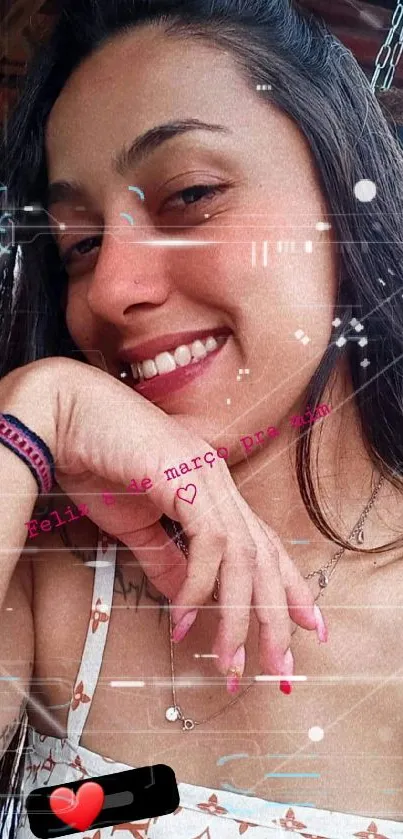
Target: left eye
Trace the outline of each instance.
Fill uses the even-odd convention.
[[[75,255],[84,256],[91,252],[94,247],[100,247],[102,240],[102,236],[92,236],[78,242],[66,251],[62,256],[62,261],[65,266],[72,262]]]
[[[218,193],[223,191],[225,187],[216,185],[194,185],[176,193],[164,203],[164,207],[167,207],[175,209],[183,209],[183,203],[180,207],[177,202],[182,201],[186,207],[198,203],[203,199],[209,199],[214,197]]]

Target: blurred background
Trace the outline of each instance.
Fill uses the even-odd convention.
[[[397,22],[392,40],[387,64],[394,61],[403,47],[403,0],[298,0],[299,5],[311,13],[322,17],[343,43],[350,48],[370,80],[374,71],[376,58],[390,31],[393,13]],[[63,0],[0,0],[0,122],[5,132],[9,114],[17,98],[22,78],[36,44],[47,37],[63,5]],[[392,83],[392,89],[381,95],[391,119],[398,125],[403,124],[403,56],[397,64]],[[382,87],[382,71],[378,80],[378,88]],[[381,55],[381,62],[387,55],[387,47]]]

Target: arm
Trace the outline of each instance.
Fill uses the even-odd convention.
[[[37,496],[37,486],[33,477],[25,465],[6,447],[0,445],[0,496],[1,504],[0,527],[0,676],[3,677],[0,682],[0,760],[6,751],[17,729],[25,709],[33,667],[34,649],[34,634],[31,604],[31,591],[30,564],[25,558],[20,560],[20,555],[25,543],[27,533],[24,522],[30,519]],[[9,681],[3,679],[8,676],[19,677]]]
[[[3,603],[27,536],[27,531],[24,523],[30,519],[37,496],[37,488],[34,478],[23,462],[4,446],[0,446],[0,494],[1,504],[0,527],[0,609],[2,609]]]
[[[206,450],[207,443],[164,412],[103,371],[69,359],[52,358],[33,362],[8,374],[0,383],[0,409],[17,417],[48,445],[56,465],[56,481],[75,503],[90,502],[90,520],[134,552],[150,582],[171,601],[175,641],[181,640],[213,589],[215,577],[220,570],[220,622],[213,651],[217,656],[216,667],[233,682],[232,673],[244,670],[238,662],[244,657],[244,644],[248,631],[251,601],[260,625],[259,638],[260,663],[264,672],[291,676],[292,668],[290,618],[309,631],[316,628],[313,594],[272,530],[253,513],[237,489],[222,458],[212,470],[201,469],[197,479],[197,504],[185,503],[163,476],[169,463],[183,463],[194,458],[194,452]],[[0,550],[5,551],[0,566],[0,608],[25,537],[24,523],[30,520],[37,487],[27,467],[10,451],[0,451],[0,492],[7,486],[9,504],[0,523]],[[162,515],[178,523],[188,539],[187,557],[169,538],[160,523]],[[155,479],[148,491],[138,496],[123,491],[134,476],[152,475]],[[115,504],[108,506],[101,500],[106,488],[119,493]],[[236,611],[228,607],[234,602],[240,607]]]
[[[0,760],[8,749],[9,745],[17,730],[25,709],[33,669],[34,649],[34,632],[31,605],[31,585],[29,561],[24,559],[19,562],[12,575],[0,612]],[[4,677],[15,677],[9,680]]]

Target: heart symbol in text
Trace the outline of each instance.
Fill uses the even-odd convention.
[[[182,487],[177,490],[176,494],[180,500],[186,501],[188,503],[193,504],[195,498],[197,493],[197,487],[193,484],[188,484],[185,488]],[[189,489],[191,490],[190,494],[192,498],[185,497]]]
[[[54,814],[62,821],[70,826],[82,831],[86,830],[96,818],[101,811],[104,801],[104,792],[101,786],[97,782],[90,781],[83,784],[78,790],[76,794],[70,789],[66,787],[60,787],[53,791],[49,799],[50,806]]]

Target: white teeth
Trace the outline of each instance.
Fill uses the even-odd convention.
[[[211,337],[208,337],[205,343],[205,345],[207,352],[211,352],[215,350],[218,346],[217,342],[214,337],[210,336]]]
[[[175,350],[174,354],[174,358],[177,366],[181,367],[185,366],[189,364],[192,358],[191,351],[187,345],[181,345]]]
[[[197,340],[192,343],[191,348],[192,357],[196,359],[202,359],[207,355],[207,351],[205,346],[201,340]]]
[[[166,351],[159,354],[153,359],[149,359],[142,362],[135,362],[130,365],[133,376],[136,381],[146,379],[150,379],[158,375],[162,375],[173,371],[178,367],[184,367],[191,363],[193,364],[206,357],[207,354],[212,352],[225,343],[227,337],[221,336],[216,338],[210,336],[203,341],[198,339],[194,341],[191,345],[181,345],[171,352]]]
[[[176,365],[175,360],[173,356],[170,352],[165,351],[157,355],[155,359],[155,363],[157,370],[159,374],[165,374],[171,372],[176,369]]]
[[[155,377],[158,373],[158,371],[155,362],[152,360],[147,360],[138,366],[143,368],[143,374],[145,379],[149,379]]]

